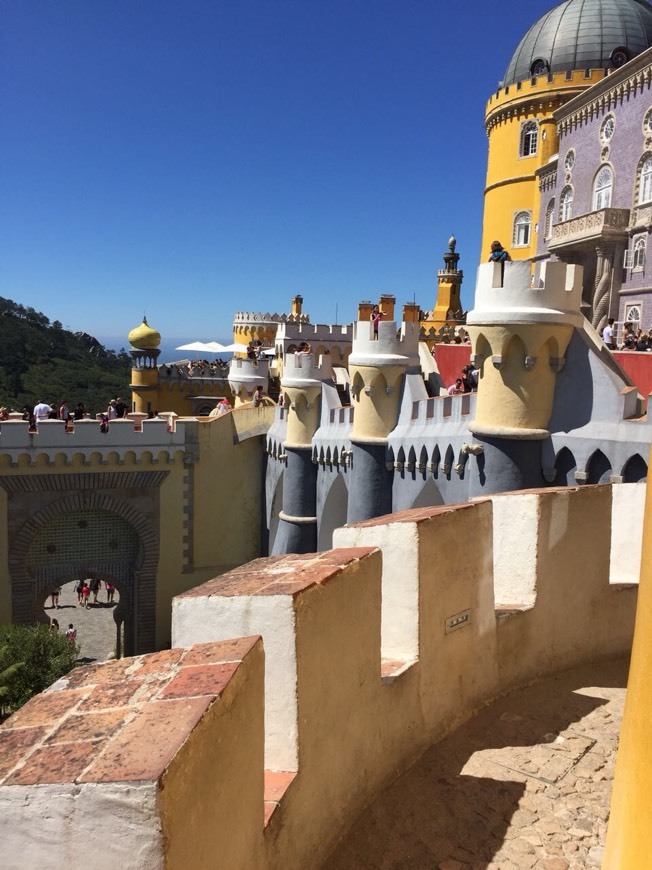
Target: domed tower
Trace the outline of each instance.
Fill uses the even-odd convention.
[[[144,413],[159,408],[158,391],[159,384],[157,362],[160,353],[159,346],[162,338],[158,331],[149,326],[145,316],[142,323],[128,333],[128,340],[132,348],[130,352],[133,361],[131,371],[132,411]]]
[[[499,240],[515,259],[528,259],[536,253],[536,217],[539,213],[540,197],[537,173],[558,150],[558,136],[552,113],[582,91],[604,77],[607,71],[620,66],[652,45],[652,6],[644,0],[566,0],[543,15],[527,32],[517,47],[508,65],[504,80],[487,104],[485,126],[489,141],[489,151],[486,181],[481,260],[487,259],[492,240]]]

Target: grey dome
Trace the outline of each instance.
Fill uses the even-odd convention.
[[[508,66],[503,84],[508,85],[524,80],[535,74],[581,69],[617,67],[652,46],[652,6],[645,0],[567,0],[556,6],[540,18],[527,32],[516,49]]]

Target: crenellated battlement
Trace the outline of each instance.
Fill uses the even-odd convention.
[[[0,461],[15,466],[27,461],[27,464],[52,464],[60,457],[65,464],[70,464],[80,455],[85,463],[96,461],[101,464],[107,461],[108,454],[115,454],[122,463],[130,453],[137,462],[147,453],[151,460],[172,460],[178,451],[184,451],[186,446],[186,426],[197,426],[196,422],[179,420],[168,423],[167,419],[126,419],[111,420],[107,432],[101,431],[99,422],[95,420],[83,420],[74,422],[74,429],[68,428],[63,421],[46,420],[39,423],[37,432],[30,431],[28,421],[2,422],[0,430]]]
[[[548,262],[538,285],[532,287],[531,262],[527,260],[501,263],[484,263],[479,266],[476,285],[475,308],[467,315],[467,324],[555,323],[581,326],[583,319],[580,310],[583,267],[559,262]]]
[[[358,321],[353,324],[353,344],[349,364],[356,366],[372,366],[377,367],[418,365],[418,347],[420,327],[418,322],[401,324],[398,330],[396,321],[381,321],[378,325],[378,338],[374,336],[373,324],[369,321]]]
[[[495,124],[513,117],[518,118],[524,113],[536,114],[541,111],[539,102],[546,99],[546,105],[551,99],[556,100],[555,106],[567,101],[593,84],[604,79],[607,72],[603,69],[591,69],[589,70],[571,70],[532,77],[498,89],[488,100],[486,106],[486,127],[488,132]]]
[[[242,388],[251,394],[259,385],[267,389],[269,370],[269,364],[267,360],[241,358],[235,357],[230,361],[228,377],[229,384],[235,393],[239,393]]]
[[[427,749],[492,700],[534,680],[586,662],[629,652],[636,604],[636,586],[614,584],[609,572],[615,544],[611,486],[513,493],[462,505],[412,510],[337,529],[334,551],[255,560],[176,597],[173,603],[173,649],[79,669],[31,701],[0,728],[4,759],[0,775],[0,832],[8,854],[20,854],[26,866],[63,866],[73,850],[77,867],[105,853],[127,870],[140,868],[145,853],[151,867],[207,866],[217,854],[226,866],[272,868],[320,865],[359,812]],[[463,561],[441,558],[441,541],[463,542]],[[220,825],[206,825],[205,806],[217,807]],[[101,753],[96,751],[96,728],[106,727]],[[88,813],[103,820],[88,834]],[[45,784],[55,778],[57,801]]]
[[[332,360],[329,355],[316,356],[315,354],[292,353],[284,355],[283,374],[281,382],[283,387],[293,387],[302,388],[312,386],[321,386],[321,382],[333,380]]]
[[[309,323],[309,315],[303,314],[287,314],[269,313],[237,312],[234,317],[234,326],[239,326],[247,324],[263,325],[266,324],[277,324],[277,325],[289,323],[294,324],[305,324]]]

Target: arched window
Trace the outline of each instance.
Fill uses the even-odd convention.
[[[573,191],[572,187],[568,186],[562,192],[560,199],[560,221],[566,221],[572,219],[573,195]]]
[[[553,197],[548,204],[546,211],[545,222],[545,233],[544,238],[549,240],[552,236],[552,231],[554,219],[555,200]]]
[[[535,155],[537,151],[538,137],[538,124],[532,120],[523,124],[521,130],[520,153],[521,158]]]
[[[639,186],[638,204],[640,204],[652,201],[652,156],[646,159],[641,168]]]
[[[516,214],[514,221],[513,242],[513,246],[527,246],[530,242],[530,238],[531,216],[529,212],[520,212]]]
[[[610,207],[611,201],[613,182],[613,176],[611,170],[608,166],[603,166],[598,172],[595,178],[594,187],[594,196],[593,209],[598,210]]]
[[[625,313],[625,323],[631,323],[635,333],[640,328],[641,322],[641,305],[638,303],[634,303],[626,306]]]
[[[632,268],[642,270],[645,268],[646,249],[646,239],[643,237],[638,237],[634,243],[633,250],[633,259]],[[640,314],[639,319],[640,321]]]

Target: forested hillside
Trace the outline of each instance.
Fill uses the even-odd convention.
[[[119,396],[130,402],[129,384],[131,359],[127,353],[107,350],[93,337],[84,333],[73,333],[64,329],[59,321],[50,322],[45,315],[30,308],[0,297],[0,404],[12,410],[22,410],[25,405],[33,405],[39,400],[57,404],[63,399],[67,399],[72,410],[78,402],[83,402],[92,415],[106,408],[110,399]]]

